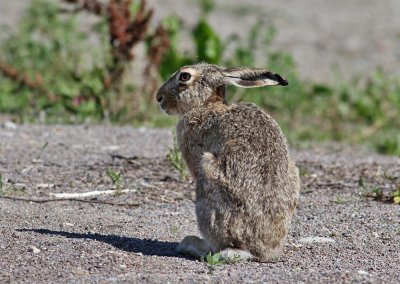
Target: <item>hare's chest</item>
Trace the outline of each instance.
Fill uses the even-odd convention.
[[[212,134],[208,131],[202,128],[194,127],[190,127],[190,125],[186,125],[178,124],[177,129],[177,136],[178,144],[185,162],[186,162],[191,173],[196,179],[198,171],[200,166],[201,158],[204,152],[214,152],[212,148],[213,148]]]

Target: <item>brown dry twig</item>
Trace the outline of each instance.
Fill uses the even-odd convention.
[[[157,78],[154,71],[160,68],[163,57],[170,47],[170,42],[168,32],[163,28],[162,24],[159,24],[153,35],[149,36],[149,49],[147,55],[148,60],[145,68],[143,72],[143,77],[146,78],[145,82],[142,88],[144,92],[148,92],[152,95],[149,99],[153,99],[158,85]]]
[[[113,88],[117,90],[120,82],[125,71],[126,64],[134,59],[133,49],[139,42],[143,41],[146,35],[151,18],[153,14],[153,9],[147,9],[147,0],[140,0],[137,11],[133,17],[130,11],[131,0],[109,0],[108,3],[103,3],[98,0],[63,0],[64,2],[79,5],[73,12],[86,11],[102,16],[106,16],[108,21],[109,39],[111,50],[112,63],[108,68],[108,74],[104,81],[104,85],[106,89]]]
[[[107,9],[108,13],[109,41],[111,46],[112,64],[108,69],[109,76],[105,81],[105,88],[120,86],[119,85],[125,70],[126,64],[134,59],[133,49],[135,45],[144,40],[153,13],[153,9],[146,9],[146,0],[141,0],[137,11],[133,19],[132,18],[129,8],[131,0],[110,0]]]
[[[46,89],[41,75],[40,74],[36,74],[35,79],[33,79],[29,78],[29,76],[21,72],[9,65],[5,63],[0,61],[0,72],[3,76],[8,78],[24,86],[33,91],[38,91],[46,95],[52,103],[53,102],[57,100],[57,96],[53,94]]]
[[[85,11],[98,15],[105,15],[106,10],[106,6],[102,3],[97,0],[64,0],[64,2],[78,5],[78,7],[71,11],[69,10],[60,10],[63,12],[71,12],[76,13],[84,10]]]
[[[147,10],[146,5],[146,0],[141,0],[139,7],[134,19],[132,19],[129,7],[132,0],[110,0],[108,7],[108,15],[110,35],[110,43],[113,49],[113,59],[117,61],[124,60],[133,60],[132,48],[138,43],[143,40],[147,31],[150,20],[153,14],[153,10],[151,9]]]

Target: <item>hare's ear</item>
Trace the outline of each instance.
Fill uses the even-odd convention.
[[[280,85],[284,86],[288,85],[288,81],[275,72],[275,74],[265,69],[258,68],[240,67],[236,67],[232,68],[222,69],[222,74],[224,75],[226,84],[233,84],[233,85],[245,88],[259,87],[276,85]]]

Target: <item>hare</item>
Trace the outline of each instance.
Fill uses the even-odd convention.
[[[158,91],[156,97],[162,110],[171,115],[178,115],[177,134],[178,144],[190,172],[196,182],[196,199],[195,203],[198,226],[203,239],[193,236],[186,237],[178,246],[178,253],[190,255],[198,258],[211,252],[215,253],[220,252],[224,259],[238,258],[263,262],[276,258],[281,255],[286,235],[299,198],[300,184],[298,169],[290,158],[286,140],[276,122],[266,113],[254,104],[227,104],[225,96],[225,86],[230,84],[246,88],[274,85],[288,85],[287,81],[278,74],[274,74],[265,69],[246,67],[225,68],[205,63],[185,66],[173,74]]]

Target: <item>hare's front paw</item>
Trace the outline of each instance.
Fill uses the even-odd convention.
[[[216,157],[212,153],[208,152],[204,152],[202,155],[201,166],[202,171],[206,179],[215,181],[217,180],[221,181],[221,175],[220,170],[218,166],[218,162]]]
[[[216,158],[213,153],[208,152],[204,152],[202,155],[202,162],[204,166],[209,166],[215,164],[216,160]]]
[[[180,243],[177,248],[177,251],[179,254],[192,256],[193,257],[199,259],[202,257],[205,257],[208,253],[212,251],[212,249],[210,245],[204,240],[196,236],[186,236]]]

